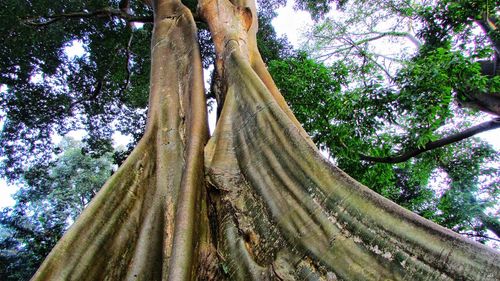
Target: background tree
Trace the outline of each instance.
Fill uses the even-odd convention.
[[[0,279],[5,280],[29,280],[44,259],[63,234],[83,210],[112,173],[113,167],[112,153],[107,153],[98,158],[94,158],[87,154],[82,153],[82,144],[71,139],[64,139],[60,147],[61,151],[54,160],[47,165],[35,166],[25,173],[18,192],[14,195],[16,203],[13,207],[4,209],[1,214],[0,219],[2,235],[0,255],[1,263],[1,272]]]

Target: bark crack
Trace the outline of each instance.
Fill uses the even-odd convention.
[[[274,263],[271,263],[271,268],[274,274],[279,280],[284,281],[284,280],[278,273],[275,268]]]

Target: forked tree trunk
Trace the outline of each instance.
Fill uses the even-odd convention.
[[[208,22],[216,46],[217,69],[226,89],[224,106],[214,134],[205,147],[207,139],[206,114],[200,58],[195,35],[196,31],[190,11],[177,0],[154,0],[155,26],[152,42],[152,66],[150,108],[145,136],[123,165],[106,184],[89,206],[56,246],[37,272],[32,280],[337,280],[500,280],[500,255],[487,247],[471,242],[396,205],[361,185],[323,159],[289,109],[269,75],[257,49],[256,40],[257,23],[255,1],[199,0],[200,15]]]

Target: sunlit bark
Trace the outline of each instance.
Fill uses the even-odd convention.
[[[215,132],[207,143],[206,116],[200,60],[191,13],[178,1],[172,0],[152,1],[155,13],[155,29],[152,42],[152,69],[150,106],[146,134],[119,171],[112,177],[52,252],[32,280],[335,280],[339,278],[346,280],[498,280],[500,276],[500,255],[488,248],[467,240],[400,207],[369,190],[323,159],[282,98],[258,52],[256,41],[257,24],[255,1],[199,0],[200,15],[209,25],[217,52],[217,69],[225,94],[223,108]]]

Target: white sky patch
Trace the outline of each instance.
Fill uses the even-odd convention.
[[[11,197],[20,189],[16,186],[8,185],[6,181],[4,179],[0,178],[0,195],[1,193],[0,200],[0,209],[13,206],[15,204],[15,200]]]
[[[131,142],[132,142],[132,136],[128,135],[124,135],[121,133],[117,131],[112,135],[113,142],[113,146],[115,149],[119,149],[124,148]]]
[[[64,136],[62,136],[58,134],[54,134],[51,136],[53,144],[54,143],[60,143],[63,139],[65,137],[69,137],[77,141],[81,141],[86,134],[86,131],[84,130],[74,130],[69,132]]]
[[[214,131],[216,126],[217,104],[215,100],[213,100],[213,102],[210,107],[207,108],[208,118],[208,123],[209,131],[210,135],[212,135]],[[212,71],[214,71],[214,67],[215,66],[211,65],[207,68],[203,69],[204,83],[205,91],[207,94],[210,90],[210,86]]]
[[[441,197],[445,192],[447,190],[451,180],[446,173],[446,172],[439,168],[439,169],[434,170],[430,178],[432,179],[429,183],[429,187],[433,190],[434,190],[437,196],[437,197]]]
[[[212,135],[215,129],[216,125],[216,118],[217,112],[216,114],[217,108],[217,104],[214,100],[214,105],[212,110],[208,110],[208,123],[210,135]]]
[[[84,55],[85,53],[85,49],[82,41],[78,40],[73,40],[69,45],[64,48],[64,50],[67,56],[71,59],[76,57],[80,57]]]
[[[492,130],[481,133],[477,135],[477,136],[491,144],[495,150],[500,151],[500,129],[494,129],[496,130]]]
[[[308,12],[302,11],[296,11],[293,9],[293,5],[292,1],[288,1],[287,6],[277,9],[278,16],[273,19],[272,23],[278,35],[281,36],[286,35],[291,44],[296,48],[297,48],[302,44],[305,39],[303,35],[307,29],[308,29],[312,26],[313,22]]]

